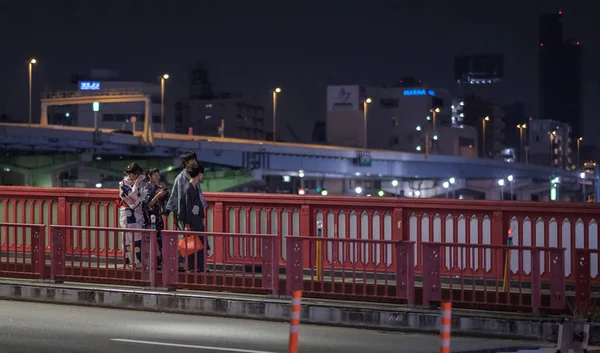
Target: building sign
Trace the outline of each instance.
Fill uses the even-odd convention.
[[[435,94],[434,90],[416,89],[405,89],[403,93],[404,96],[423,96],[427,95],[431,96],[435,96]]]
[[[327,103],[328,111],[351,110],[358,110],[360,97],[359,96],[359,86],[329,86],[327,90]]]
[[[79,87],[80,90],[85,91],[95,91],[100,90],[100,82],[96,82],[82,81],[84,82],[80,82]]]

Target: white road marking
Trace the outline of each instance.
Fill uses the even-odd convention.
[[[274,352],[263,351],[255,350],[250,350],[230,348],[207,346],[194,345],[171,343],[163,342],[147,341],[126,339],[114,338],[110,341],[140,344],[160,346],[176,347],[183,348],[200,349],[218,351],[224,352],[243,353],[276,353]]]

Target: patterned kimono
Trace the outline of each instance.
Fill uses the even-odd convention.
[[[144,219],[142,203],[145,199],[145,190],[136,186],[129,178],[126,177],[119,183],[120,197],[122,201],[119,210],[119,224],[121,228],[140,229],[144,229]],[[124,242],[125,258],[126,264],[130,264],[134,262],[141,263],[141,244],[142,238],[141,233],[131,232],[125,232]]]

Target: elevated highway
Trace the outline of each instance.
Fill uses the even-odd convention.
[[[0,124],[0,146],[9,153],[77,153],[88,159],[99,156],[119,156],[125,158],[147,157],[176,158],[183,151],[190,150],[195,151],[203,162],[232,167],[258,170],[265,175],[277,175],[282,174],[297,175],[301,169],[306,176],[349,178],[363,177],[437,179],[453,177],[464,179],[493,180],[511,175],[516,178],[547,181],[554,175],[565,181],[577,182],[576,173],[534,165],[527,165],[493,160],[434,155],[427,157],[423,154],[378,150],[365,150],[332,146],[269,142],[204,136],[193,136],[174,134],[154,134],[152,144],[143,136],[144,132],[129,135],[102,129],[95,131],[91,128],[16,124]]]

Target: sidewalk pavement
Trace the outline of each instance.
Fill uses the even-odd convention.
[[[289,321],[291,299],[283,296],[278,297],[257,295],[179,290],[171,292],[128,286],[102,285],[67,282],[60,284],[31,280],[8,278],[0,278],[0,299],[28,301],[151,311],[231,317],[277,321]],[[412,332],[439,333],[439,309],[431,309],[399,305],[329,300],[302,298],[301,322],[333,326],[348,326],[372,329]],[[452,334],[471,336],[538,340],[556,342],[559,317],[537,317],[530,314],[525,314],[458,309],[452,309]],[[600,328],[593,327],[590,344],[599,344]]]

